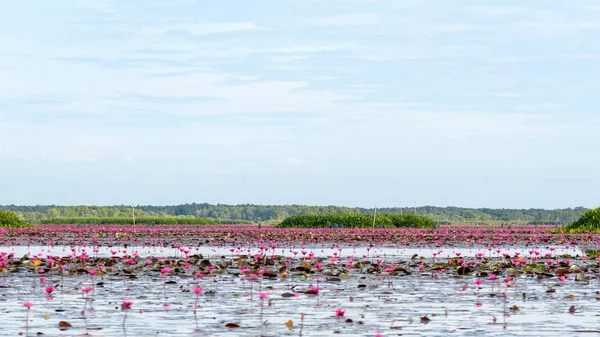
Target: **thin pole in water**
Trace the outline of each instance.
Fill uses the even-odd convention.
[[[132,202],[132,216],[134,229],[134,233],[137,233],[136,229],[135,216],[134,208],[134,204]]]
[[[376,212],[377,208],[375,204],[374,213],[373,224],[373,228],[375,228],[376,216]]]

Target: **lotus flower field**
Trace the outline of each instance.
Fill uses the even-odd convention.
[[[441,336],[571,336],[583,332],[600,332],[600,259],[598,255],[600,234],[556,234],[544,226],[480,227],[444,227],[432,229],[403,228],[393,229],[367,228],[308,228],[290,229],[244,225],[42,225],[37,227],[0,229],[0,309],[3,319],[0,329],[2,335],[45,336],[330,336],[401,336],[408,335]]]

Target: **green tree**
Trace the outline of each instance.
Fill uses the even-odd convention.
[[[12,228],[19,227],[26,227],[29,225],[26,223],[18,217],[15,213],[8,211],[4,210],[0,210],[0,227],[8,227]]]

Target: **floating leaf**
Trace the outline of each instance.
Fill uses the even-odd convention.
[[[225,328],[239,328],[240,326],[240,325],[233,323],[227,323],[226,325],[225,323]]]
[[[47,320],[51,318],[51,316],[49,315],[45,315],[43,316],[44,320]]]
[[[60,321],[58,325],[59,327],[59,329],[64,330],[69,328],[73,326],[69,323],[65,321]]]
[[[565,296],[565,299],[573,299],[576,297],[573,295],[569,295]]]
[[[293,322],[290,318],[290,320],[289,320],[284,324],[289,328],[293,327]]]
[[[464,275],[468,274],[472,272],[472,269],[469,267],[464,267],[462,266],[457,269],[458,276],[459,275]]]
[[[421,324],[422,323],[427,323],[431,320],[426,316],[422,316],[424,317],[420,317]]]
[[[570,312],[568,313],[574,313],[576,310],[575,306],[573,305],[571,306],[570,307],[568,311]]]
[[[518,311],[519,309],[519,307],[515,305],[513,305],[513,306],[509,308],[509,310],[514,311]]]

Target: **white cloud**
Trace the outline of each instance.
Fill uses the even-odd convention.
[[[380,15],[373,13],[348,13],[346,14],[340,14],[333,16],[329,16],[310,18],[306,21],[308,25],[317,26],[331,27],[340,26],[358,26],[356,27],[375,25],[381,25],[384,18]]]
[[[262,30],[266,29],[251,22],[194,22],[192,23],[168,23],[154,27],[149,27],[141,31],[142,34],[147,34],[151,35],[158,34],[166,34],[170,32],[184,32],[196,36],[215,34],[233,32],[253,30]]]
[[[276,165],[287,166],[298,166],[313,165],[316,163],[296,157],[285,157],[271,162]]]

